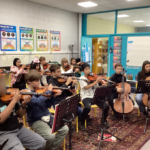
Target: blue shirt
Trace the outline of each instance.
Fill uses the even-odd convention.
[[[45,116],[51,115],[51,114],[48,109],[49,108],[54,104],[55,99],[52,95],[51,98],[48,98],[44,96],[41,96],[33,95],[30,102],[28,103],[26,111],[27,111],[27,120],[30,126],[36,121],[41,120],[42,117]],[[51,94],[52,92],[48,90],[49,91],[44,92],[47,94]],[[49,119],[52,120],[54,119]],[[32,92],[34,92],[33,90]]]

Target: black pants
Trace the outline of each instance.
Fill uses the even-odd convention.
[[[21,83],[23,82],[19,83],[21,82],[16,82],[13,84],[13,88],[19,88],[19,90],[26,89],[26,83]]]
[[[81,117],[81,122],[83,125],[88,116],[88,112],[89,113],[91,109],[91,105],[93,98],[84,98],[86,99],[82,99],[84,100],[82,101],[84,105],[84,109],[82,114]],[[105,122],[108,115],[109,109],[109,105],[108,104],[104,102],[104,120]],[[101,102],[97,104],[98,107],[102,109],[103,105],[102,107],[102,102]]]

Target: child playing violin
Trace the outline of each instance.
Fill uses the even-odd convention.
[[[112,76],[111,74],[111,77],[108,79],[116,83],[121,83],[122,81],[122,73],[121,75],[122,69],[122,65],[120,63],[116,63],[114,67],[115,72]],[[118,98],[118,93],[121,93],[123,89],[121,88],[115,88],[112,92],[112,93],[109,100],[108,101],[109,105],[110,105],[112,110],[114,114],[112,119],[117,119],[117,113],[114,108],[114,105],[113,100],[117,98]],[[124,76],[124,82],[126,82],[126,78]],[[130,96],[129,97],[132,101],[134,103]]]
[[[12,99],[10,103],[5,103],[0,99],[0,145],[5,142],[8,138],[8,140],[4,147],[3,146],[3,150],[24,150],[24,146],[25,147],[31,150],[42,150],[45,148],[46,142],[42,137],[30,130],[24,127],[22,123],[19,123],[18,118],[19,117],[20,118],[26,113],[26,109],[27,103],[29,103],[31,100],[31,96],[26,95],[21,105],[21,107],[18,102],[20,100],[21,96],[20,92],[16,92]],[[0,77],[0,96],[4,96],[6,93],[6,88],[4,83],[2,82],[6,81]]]
[[[48,71],[50,67],[50,65],[47,66],[47,69],[44,69],[44,65],[46,64],[46,60],[45,57],[41,56],[39,59],[40,63],[40,67],[41,71]],[[48,84],[46,78],[48,76],[44,75],[43,74],[43,79],[41,80],[44,80],[44,86],[47,86]]]
[[[61,73],[73,73],[73,69],[74,69],[73,65],[69,66],[69,63],[67,59],[66,58],[62,58],[61,63]],[[66,72],[66,68],[68,68],[69,67],[71,68],[67,71]]]
[[[23,65],[21,67],[21,62],[19,58],[15,58],[13,62],[13,66],[11,66],[10,71],[15,72],[17,73],[13,74],[12,72],[11,77],[11,86],[15,88],[19,88],[19,90],[25,89],[26,87],[25,81],[24,83],[16,82],[18,75],[24,73],[28,73],[26,72],[28,71],[23,69],[27,66]]]
[[[69,96],[75,95],[76,94],[75,85],[77,82],[77,80],[73,80],[71,79],[73,78],[69,77],[66,82],[67,83],[61,84],[58,82],[58,78],[61,77],[61,73],[60,66],[56,65],[57,64],[52,64],[50,68],[51,74],[52,72],[53,77],[49,79],[48,84],[52,84],[54,86],[66,88],[68,88],[68,85],[72,84],[71,85],[72,88],[69,90],[65,90],[60,94],[62,95],[57,96],[56,99],[55,104],[57,104],[62,101],[64,100]],[[81,115],[82,111],[81,107],[78,107],[78,116],[80,116]]]
[[[87,80],[88,82],[88,76],[90,73],[90,67],[88,63],[83,63],[81,66],[81,70],[83,71],[84,75],[79,78],[81,79],[85,79],[79,81],[81,90],[80,89],[80,94],[82,101],[83,105],[84,103],[84,108],[83,112],[81,116],[81,129],[84,130],[85,130],[85,124],[84,126],[85,120],[87,120],[87,124],[88,122],[87,126],[89,124],[91,123],[88,123],[89,122],[93,120],[89,118],[88,113],[90,112],[91,108],[91,106],[94,94],[96,87],[98,87],[98,83],[100,83],[102,79],[99,76],[96,81],[90,84],[89,84],[83,80]],[[109,126],[106,119],[108,115],[109,107],[110,106],[106,103],[105,102],[104,115],[104,122],[105,128],[109,128]],[[101,102],[97,104],[99,108],[102,108],[102,106]]]
[[[75,58],[71,58],[70,64],[74,66],[75,65],[80,65],[80,62],[76,63],[76,59]],[[75,68],[75,75],[76,77],[80,77],[81,76],[80,69],[81,68]]]
[[[48,87],[47,92],[46,90],[45,94],[51,94],[51,98],[48,98],[44,96],[35,96],[33,95],[30,102],[28,103],[27,112],[27,120],[29,124],[30,127],[37,133],[43,137],[46,141],[46,146],[45,150],[58,150],[58,149],[68,132],[68,128],[66,125],[64,126],[59,130],[58,131],[56,135],[52,133],[53,116],[51,114],[48,109],[49,108],[54,104],[55,98],[56,95],[56,97],[61,94],[61,90],[58,90],[58,92],[54,97],[52,94],[53,85],[52,87],[51,83]],[[41,76],[40,73],[35,70],[30,70],[25,76],[26,83],[28,84],[28,87],[32,92],[39,88],[39,84]]]
[[[47,83],[47,81],[44,75],[43,75],[45,71],[46,70],[41,70],[40,62],[38,58],[36,57],[32,62],[30,68],[30,70],[34,69],[38,71],[41,75],[41,79],[40,82],[41,80],[40,84],[41,86],[41,83],[45,86],[49,85]]]
[[[138,81],[142,81],[143,79],[143,81],[148,77],[150,76],[150,62],[147,60],[143,62],[142,69],[138,74]],[[146,114],[145,105],[143,104],[142,97],[143,99],[143,94],[139,93],[141,94],[136,94],[136,95],[135,99],[139,107],[141,113],[142,111],[145,116],[146,116],[147,112]]]

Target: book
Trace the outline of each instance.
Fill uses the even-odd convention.
[[[112,142],[116,142],[116,138],[115,137],[108,134],[103,134],[103,141]],[[98,134],[98,140],[100,140],[101,134]]]

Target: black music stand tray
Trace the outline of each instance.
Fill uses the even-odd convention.
[[[143,135],[144,134],[145,134],[147,126],[148,120],[150,120],[149,116],[148,118],[148,113],[150,101],[150,80],[145,80],[147,81],[139,81],[138,84],[137,88],[136,93],[146,93],[148,95],[147,108],[147,113],[145,127]]]
[[[55,107],[55,114],[53,123],[52,132],[53,133],[57,131],[64,126],[64,123],[69,123],[69,150],[73,149],[72,148],[72,122],[77,115],[78,105],[78,104],[80,100],[80,94],[78,94],[76,95],[71,97],[61,102],[57,105]]]
[[[117,139],[121,141],[121,139],[107,131],[106,130],[104,127],[104,111],[105,105],[104,105],[107,100],[108,102],[108,98],[109,99],[113,89],[115,88],[115,85],[111,85],[109,86],[103,86],[99,87],[96,89],[92,103],[93,104],[102,103],[102,113],[101,128],[101,135],[99,143],[98,150],[100,149],[100,145],[102,140],[104,140],[103,138],[103,134],[106,133],[112,135],[109,137],[113,136],[117,138]]]

